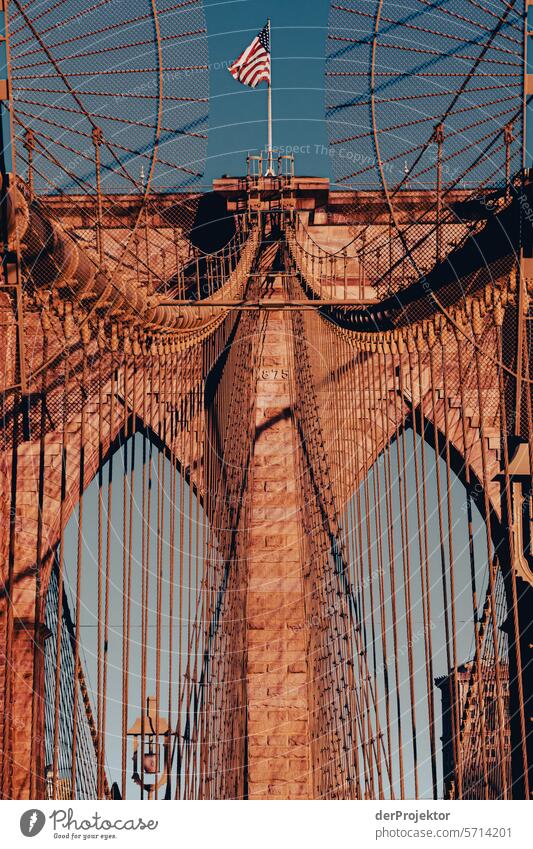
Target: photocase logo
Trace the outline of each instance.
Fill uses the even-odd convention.
[[[21,816],[20,823],[20,827],[22,834],[26,837],[32,837],[38,835],[44,827],[46,820],[45,814],[41,810],[35,809],[30,809]]]

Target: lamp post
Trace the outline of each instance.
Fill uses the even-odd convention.
[[[145,791],[148,795],[148,800],[152,800],[158,789],[169,781],[171,758],[170,740],[171,736],[168,723],[156,714],[156,698],[152,696],[147,698],[145,714],[137,719],[127,733],[133,739],[133,768],[132,779],[141,789],[141,799]],[[147,781],[146,776],[155,778],[153,782]]]

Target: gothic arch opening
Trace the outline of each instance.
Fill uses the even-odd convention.
[[[510,793],[509,656],[505,584],[482,512],[478,509],[479,493],[473,480],[469,488],[418,431],[407,425],[381,453],[344,509],[342,543],[352,576],[354,614],[361,637],[360,654],[354,656],[355,676],[371,675],[371,686],[363,686],[362,704],[367,706],[367,729],[361,724],[356,766],[367,793],[380,784],[387,798],[502,798]]]
[[[130,436],[106,461],[84,493],[65,528],[63,557],[58,546],[51,574],[46,601],[45,622],[49,635],[45,643],[44,682],[46,794],[56,798],[96,798],[104,796],[178,798],[198,796],[200,779],[200,739],[205,705],[203,688],[206,684],[211,596],[216,588],[210,585],[208,561],[216,560],[216,543],[201,502],[191,483],[147,430]],[[55,688],[59,656],[60,686]]]

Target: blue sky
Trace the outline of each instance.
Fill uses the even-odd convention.
[[[286,0],[205,0],[204,5],[209,39],[210,87],[209,149],[204,184],[209,185],[212,179],[224,173],[236,175],[244,173],[246,152],[266,145],[266,87],[264,83],[254,91],[233,80],[226,66],[238,56],[270,17],[272,22],[272,58],[274,145],[295,148],[296,173],[331,177],[331,162],[327,154],[327,133],[325,120],[324,67],[327,39],[329,4],[326,0],[309,0],[305,2],[290,2]]]
[[[208,0],[204,3],[209,37],[210,82],[211,86],[209,147],[205,181],[208,185],[213,178],[224,174],[244,174],[247,151],[263,147],[266,143],[267,96],[265,83],[254,90],[235,82],[227,70],[227,64],[237,57],[262,27],[270,15],[272,30],[273,144],[298,148],[295,154],[297,173],[329,177],[329,162],[321,147],[327,144],[326,127],[324,119],[324,62],[329,3],[324,0],[313,0],[307,3],[292,3],[287,0],[271,0],[267,3],[256,0]]]

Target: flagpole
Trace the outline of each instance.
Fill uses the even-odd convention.
[[[269,17],[267,21],[268,27],[270,54],[270,70],[268,86],[268,122],[267,165],[267,169],[266,176],[274,176],[273,165],[272,125],[272,89],[271,85],[272,71],[272,54],[271,31],[271,23]]]

